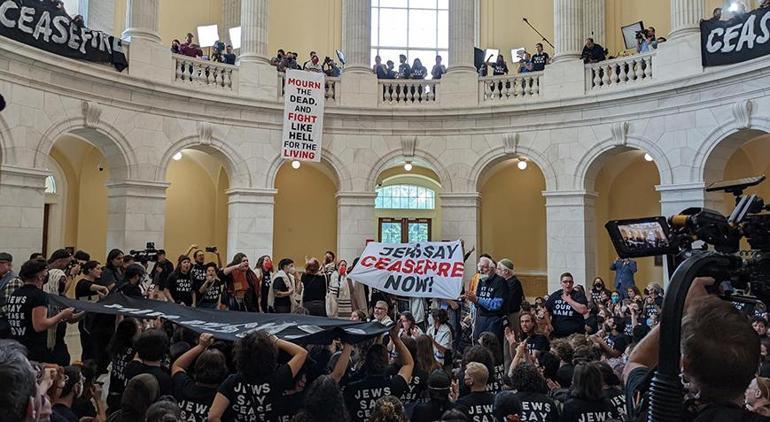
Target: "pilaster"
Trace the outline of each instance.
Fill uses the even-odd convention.
[[[107,184],[108,210],[107,233],[107,249],[119,248],[125,252],[134,249],[143,249],[147,242],[154,242],[159,247],[163,245],[164,235],[165,211],[166,190],[170,183],[136,180],[127,180],[119,182]]]
[[[18,268],[23,261],[33,252],[40,252],[42,247],[44,206],[45,198],[45,180],[49,173],[43,170],[4,165],[0,169],[0,203],[0,251],[11,253],[16,259]]]
[[[445,193],[440,195],[442,207],[442,234],[443,239],[452,241],[460,239],[465,241],[465,247],[469,249],[475,246],[479,249],[479,238],[478,234],[479,230],[479,217],[480,195],[476,192],[468,193]],[[466,262],[466,270],[464,276],[465,281],[469,280],[475,272],[474,268],[477,258],[477,252],[474,252]]]
[[[337,256],[346,259],[350,262],[361,254],[368,240],[377,240],[376,225],[374,214],[376,194],[367,192],[339,192],[337,196],[338,208],[338,221],[337,225],[338,235]]]
[[[245,253],[255,263],[258,257],[272,252],[273,237],[274,208],[276,189],[233,188],[227,191],[228,199],[228,229],[227,256],[230,257],[239,252]]]

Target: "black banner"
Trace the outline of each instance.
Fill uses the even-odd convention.
[[[128,66],[121,39],[103,32],[91,30],[74,22],[63,9],[57,9],[54,2],[46,0],[0,0],[0,35],[66,57],[104,63],[112,63],[119,72]]]
[[[701,33],[702,61],[703,66],[717,66],[738,63],[766,55],[770,53],[770,8],[760,8],[740,17],[736,17],[728,21],[708,20],[701,21],[700,27]]]
[[[59,296],[49,295],[49,299],[53,305],[63,307],[72,307],[76,310],[102,314],[121,315],[149,319],[162,318],[199,333],[210,333],[217,339],[233,341],[243,337],[252,331],[263,330],[285,340],[305,344],[326,344],[335,338],[339,338],[348,343],[356,343],[387,332],[388,328],[377,322],[370,323],[295,314],[272,314],[226,311],[187,307],[167,302],[130,298],[115,292],[97,303],[75,300]]]

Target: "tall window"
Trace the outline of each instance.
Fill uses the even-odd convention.
[[[373,64],[375,55],[381,56],[383,65],[389,60],[393,61],[397,70],[399,63],[399,54],[405,54],[411,66],[415,58],[419,58],[424,66],[430,71],[434,64],[436,55],[441,55],[443,59],[443,64],[448,66],[448,0],[372,0],[372,46],[371,59]]]
[[[53,176],[47,176],[45,180],[45,193],[55,194],[57,193],[56,184],[55,180]]]
[[[380,209],[399,209],[422,210],[431,210],[435,209],[435,192],[429,188],[413,185],[392,185],[379,188],[376,190],[375,208]]]

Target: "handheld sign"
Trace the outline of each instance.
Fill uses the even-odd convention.
[[[290,160],[321,162],[321,152],[325,98],[325,77],[323,73],[294,70],[286,70],[284,93],[285,100],[282,145],[282,158]]]
[[[381,291],[399,296],[447,299],[457,299],[461,294],[464,272],[463,251],[459,240],[452,242],[430,242],[407,244],[368,243],[357,265],[349,275],[351,279]]]

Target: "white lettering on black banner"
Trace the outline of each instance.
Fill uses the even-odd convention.
[[[770,54],[770,8],[760,8],[741,16],[737,16],[727,21],[711,20],[705,20],[700,23],[701,37],[702,62],[703,66],[714,66],[738,63]]]

